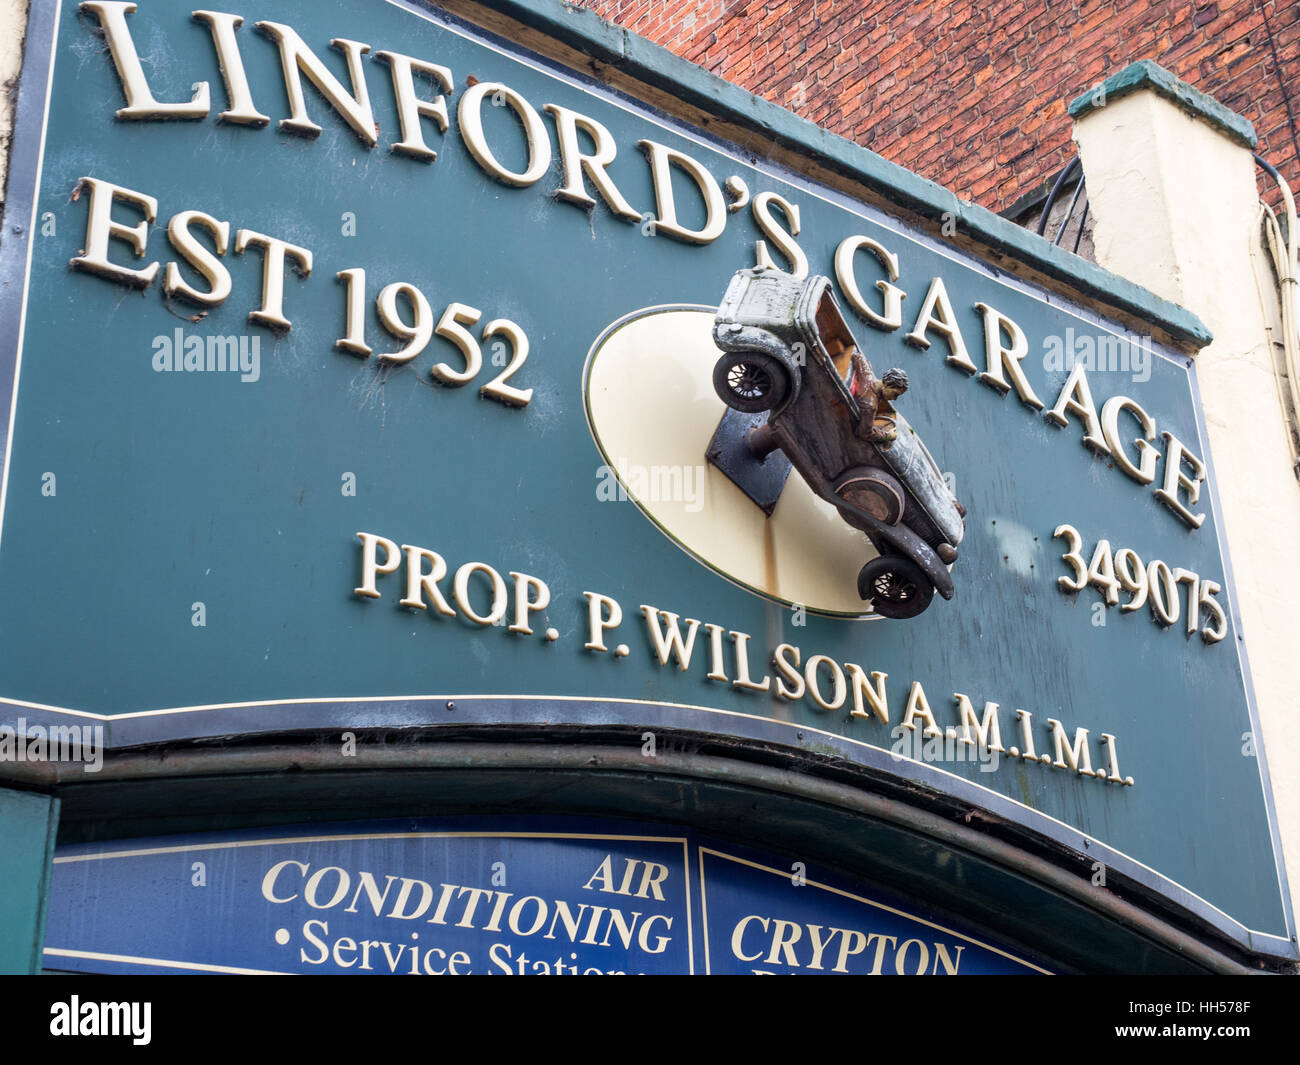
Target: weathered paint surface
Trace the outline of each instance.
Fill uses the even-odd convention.
[[[1081,446],[1077,420],[1064,429],[950,364],[939,338],[926,350],[853,321],[874,366],[904,365],[914,383],[903,408],[970,510],[954,599],[907,623],[834,619],[772,603],[713,572],[671,541],[632,503],[599,495],[604,463],[584,416],[583,371],[592,343],[611,322],[646,306],[713,303],[735,268],[753,263],[756,229],[747,213],[733,216],[721,238],[701,247],[553,199],[555,176],[521,189],[491,182],[452,127],[431,166],[387,153],[395,129],[381,65],[366,66],[383,129],[372,151],[313,95],[307,106],[325,130],[316,141],[214,122],[117,123],[120,85],[99,42],[65,4],[35,218],[55,223],[34,240],[0,554],[0,668],[9,719],[66,720],[65,710],[107,716],[117,744],[220,732],[446,721],[451,696],[460,722],[661,725],[789,744],[830,743],[846,760],[915,779],[1016,819],[1150,883],[1221,924],[1287,938],[1260,767],[1240,749],[1252,722],[1233,621],[1218,645],[1101,605],[1095,589],[1064,597],[1057,525],[1078,525],[1090,550],[1101,539],[1229,584],[1212,491],[1202,493],[1205,526],[1191,533],[1150,492]],[[1048,358],[1065,337],[1115,335],[1115,325],[1012,280],[892,219],[690,134],[528,57],[387,3],[337,10],[286,0],[259,13],[297,27],[343,77],[329,38],[352,38],[447,64],[461,93],[468,79],[505,82],[535,107],[561,103],[603,122],[620,148],[610,172],[629,201],[649,213],[657,201],[636,141],[648,137],[801,207],[800,245],[822,273],[845,237],[868,233],[898,254],[906,315],[916,314],[930,280],[942,276],[977,364],[982,362],[980,300],[1017,321],[1031,341],[1024,371],[1049,407],[1068,376]],[[261,290],[259,256],[227,256],[235,295],[197,322],[170,312],[155,285],[142,296],[67,265],[83,249],[88,202],[72,192],[89,175],[159,197],[160,222],[188,208],[313,249],[313,276],[285,281],[292,332],[281,337],[246,322]],[[476,387],[434,388],[429,364],[457,356],[443,339],[410,364],[386,369],[334,349],[345,319],[338,270],[367,268],[371,292],[396,280],[417,284],[437,311],[457,300],[520,324],[532,351],[515,384],[534,390],[523,410],[479,400]],[[453,569],[471,561],[544,579],[552,597],[532,636],[399,606],[400,577],[384,578],[377,601],[357,597],[360,530],[439,552]],[[1094,768],[1103,765],[1101,736],[1118,736],[1118,766],[1134,787],[1007,757],[991,772],[967,758],[891,755],[896,727],[920,684],[941,726],[957,725],[955,693],[1001,706],[1004,745],[1016,743],[1015,710],[1032,712],[1038,752],[1051,752],[1047,718],[1090,731]],[[825,657],[822,682],[846,662],[888,675],[888,722],[741,686],[735,632],[749,636],[751,680],[760,682],[782,642]],[[1120,339],[1120,351],[1150,357],[1093,376],[1096,401],[1133,394],[1161,427],[1206,456],[1188,361]],[[195,79],[222,90],[210,45],[183,5],[156,3],[134,16],[159,99],[187,99]],[[258,343],[257,377],[155,371],[155,356],[180,337],[232,337]],[[689,670],[659,664],[640,609],[645,604],[723,629],[723,680],[708,679],[710,644],[702,626]],[[277,122],[284,110],[279,62],[271,43],[248,31],[241,38],[255,100]],[[585,590],[617,598],[625,621],[605,635],[627,655],[589,653]],[[508,167],[523,168],[524,146],[511,108],[484,106],[484,125]],[[668,378],[661,388],[681,391],[678,420],[716,423],[719,410]],[[700,227],[704,209],[681,184],[682,221]],[[146,261],[173,257],[160,226],[151,230]],[[376,352],[390,340],[368,322]]]

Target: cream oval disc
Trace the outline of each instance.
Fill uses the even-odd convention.
[[[771,519],[704,456],[726,408],[712,387],[712,370],[720,353],[712,339],[714,308],[670,306],[645,308],[619,319],[601,332],[589,355],[583,377],[586,409],[590,429],[607,467],[604,478],[616,476],[624,491],[663,532],[695,558],[729,580],[767,598],[818,613],[859,617],[871,616],[870,606],[857,595],[857,572],[877,553],[864,535],[848,526],[831,506],[815,496],[795,470],[791,472]]]

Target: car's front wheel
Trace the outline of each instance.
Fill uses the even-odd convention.
[[[718,396],[730,407],[744,413],[758,413],[774,409],[782,404],[790,394],[791,382],[788,368],[776,357],[755,351],[725,353],[716,363],[713,374],[713,383]]]
[[[907,557],[899,555],[885,555],[868,562],[861,570],[858,579],[858,588],[861,598],[871,601],[875,612],[889,619],[905,619],[917,616],[927,608],[934,595],[934,586],[921,567]]]

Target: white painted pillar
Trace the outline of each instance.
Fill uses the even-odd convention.
[[[0,89],[5,89],[14,84],[21,68],[25,34],[28,0],[0,0]],[[10,140],[12,135],[14,112],[14,94],[0,91],[0,194],[2,196],[7,178]]]

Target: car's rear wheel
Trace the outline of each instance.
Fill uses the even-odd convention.
[[[906,497],[903,489],[897,479],[883,469],[872,467],[861,467],[850,471],[841,477],[835,488],[835,493],[848,502],[864,509],[878,520],[890,525],[895,525],[902,519],[906,506]]]
[[[925,610],[933,598],[934,588],[929,578],[915,561],[900,555],[885,555],[868,562],[861,570],[858,579],[858,588],[861,598],[871,601],[875,612],[890,619],[905,619],[915,617]]]
[[[717,361],[713,374],[713,383],[718,396],[730,407],[744,413],[758,413],[774,409],[782,404],[789,395],[791,387],[789,371],[777,357],[755,351],[726,353]]]

